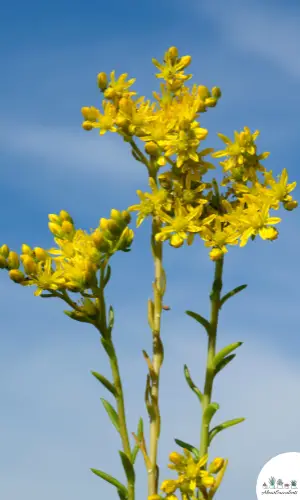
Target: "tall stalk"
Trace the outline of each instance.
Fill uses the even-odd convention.
[[[209,442],[209,427],[211,416],[206,410],[211,402],[213,386],[213,382],[215,373],[214,360],[216,352],[216,348],[217,332],[219,313],[221,306],[221,301],[222,279],[224,258],[216,261],[213,285],[210,295],[211,306],[210,323],[210,328],[208,334],[208,341],[206,369],[205,381],[202,402],[202,418],[200,440],[200,456],[204,455],[208,452]]]

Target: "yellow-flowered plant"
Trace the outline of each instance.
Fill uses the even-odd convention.
[[[99,227],[90,233],[76,229],[70,215],[64,211],[49,216],[49,226],[58,247],[47,250],[23,245],[20,257],[5,245],[0,248],[0,267],[8,269],[11,280],[24,286],[36,285],[36,295],[43,297],[59,297],[72,307],[66,313],[73,319],[93,324],[100,332],[103,346],[110,360],[113,382],[109,381],[100,374],[92,372],[116,400],[116,409],[108,401],[102,400],[107,413],[120,435],[123,448],[120,454],[127,481],[126,486],[112,476],[100,470],[92,469],[94,473],[115,486],[121,500],[135,500],[135,462],[138,451],[142,453],[148,473],[148,500],[174,499],[191,500],[211,500],[220,486],[228,460],[217,457],[207,466],[210,445],[215,436],[224,429],[242,422],[245,418],[236,418],[211,427],[211,422],[220,405],[211,400],[215,376],[236,356],[234,352],[242,343],[236,342],[217,351],[216,338],[220,310],[226,301],[247,286],[242,285],[222,296],[222,278],[224,257],[231,245],[243,246],[258,236],[264,240],[274,241],[278,236],[277,224],[282,220],[271,213],[282,207],[290,212],[298,206],[291,194],[297,183],[288,183],[288,174],[285,168],[277,178],[261,164],[270,154],[266,152],[258,153],[255,141],[260,133],[245,127],[231,139],[222,134],[217,134],[226,146],[218,152],[202,145],[209,131],[200,124],[200,115],[216,105],[222,93],[218,87],[208,88],[204,85],[188,84],[193,75],[184,73],[191,62],[191,56],[179,57],[177,47],[167,49],[162,63],[153,58],[153,63],[159,71],[155,76],[162,81],[159,92],[153,92],[154,101],[140,96],[130,89],[136,80],[124,74],[117,77],[114,71],[109,76],[102,72],[97,77],[98,86],[103,96],[102,107],[82,107],[83,127],[87,131],[98,128],[100,136],[110,132],[117,133],[129,146],[134,159],[147,168],[150,192],[137,191],[139,201],[122,212],[112,210],[110,219],[100,219]],[[183,449],[183,456],[176,451],[170,454],[170,468],[177,472],[177,479],[166,479],[159,485],[158,447],[161,425],[159,402],[159,384],[164,352],[161,336],[161,311],[170,309],[163,302],[166,286],[166,277],[163,266],[163,244],[166,240],[173,248],[199,243],[200,238],[210,250],[209,255],[216,268],[210,297],[211,311],[209,320],[192,310],[186,312],[206,329],[208,341],[206,372],[203,392],[196,386],[186,365],[184,371],[186,381],[199,400],[202,411],[199,447],[175,438],[177,445]],[[139,422],[137,433],[133,434],[135,446],[131,447],[126,420],[124,396],[115,348],[112,339],[113,309],[106,310],[105,288],[110,277],[109,259],[117,250],[128,251],[133,238],[133,231],[128,228],[130,212],[137,212],[137,228],[147,217],[152,219],[151,244],[154,263],[153,299],[148,300],[148,320],[152,333],[152,356],[143,351],[149,371],[146,382],[145,401],[149,419],[149,439],[147,444],[142,418]],[[207,172],[216,168],[209,158],[221,158],[223,178],[218,184],[215,178],[211,181],[205,179]],[[80,294],[80,301],[74,301],[69,292]]]

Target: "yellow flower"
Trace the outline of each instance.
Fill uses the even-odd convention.
[[[141,201],[139,204],[133,205],[128,208],[129,211],[138,211],[139,213],[137,219],[137,226],[138,228],[146,218],[151,215],[156,215],[162,208],[169,209],[170,207],[168,201],[168,192],[164,189],[159,189],[156,185],[154,180],[150,178],[149,180],[149,184],[152,189],[152,193],[144,193],[138,189],[137,194]]]
[[[164,492],[168,494],[171,494],[175,492],[178,486],[178,481],[176,480],[166,480],[162,482],[160,489]]]
[[[187,238],[189,244],[191,241],[191,237],[189,240],[188,237],[188,233],[198,233],[201,227],[199,220],[203,210],[203,206],[201,205],[189,212],[180,204],[179,200],[176,200],[175,211],[174,209],[175,215],[173,218],[165,213],[161,212],[159,214],[162,221],[167,223],[155,237],[156,241],[164,241],[173,237],[171,236],[173,235],[177,236],[175,241],[182,243],[179,245],[177,243],[177,247],[182,245]],[[172,245],[172,239],[171,242]]]

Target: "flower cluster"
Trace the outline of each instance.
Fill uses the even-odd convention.
[[[10,278],[15,282],[25,286],[36,285],[35,295],[41,295],[45,290],[54,294],[58,292],[83,292],[97,288],[97,272],[106,261],[118,250],[128,251],[133,239],[133,231],[127,227],[132,217],[128,211],[121,212],[113,208],[110,219],[101,218],[98,228],[89,234],[81,229],[76,229],[70,215],[63,210],[58,214],[49,214],[49,228],[54,236],[54,240],[57,246],[47,250],[40,247],[32,248],[26,244],[22,244],[22,252],[20,256],[15,251],[10,251],[7,245],[3,245],[0,249],[0,267],[9,271]],[[22,263],[23,270],[19,269]]]
[[[184,450],[184,454],[182,455],[176,452],[172,452],[169,456],[170,463],[168,466],[171,470],[175,470],[178,475],[177,479],[164,480],[161,485],[160,488],[166,496],[156,495],[148,496],[148,500],[160,500],[164,498],[168,500],[178,500],[177,494],[180,493],[182,500],[196,500],[199,498],[198,491],[201,492],[202,498],[208,498],[208,491],[211,499],[217,488],[223,475],[228,462],[222,458],[217,458],[212,461],[207,470],[203,467],[207,464],[208,455],[200,458],[195,458],[188,450]]]
[[[160,93],[154,92],[155,101],[147,100],[129,89],[135,80],[127,78],[127,73],[117,78],[113,71],[109,79],[105,73],[98,74],[98,85],[103,95],[103,111],[93,107],[82,107],[84,119],[83,128],[87,130],[98,128],[101,135],[108,131],[115,132],[131,145],[133,157],[148,168],[151,192],[137,191],[141,203],[130,206],[128,210],[138,212],[137,226],[147,217],[155,217],[161,226],[155,237],[157,241],[168,241],[175,248],[181,247],[185,241],[191,245],[197,234],[210,249],[210,258],[215,261],[226,254],[228,245],[245,245],[251,236],[252,240],[258,235],[263,239],[272,241],[278,237],[278,230],[274,227],[281,219],[270,215],[270,210],[278,210],[281,203],[286,210],[292,211],[298,204],[289,193],[297,186],[295,182],[288,184],[288,175],[285,168],[277,179],[260,163],[268,157],[268,152],[258,154],[255,142],[259,134],[246,127],[240,132],[234,132],[234,141],[222,134],[218,134],[225,144],[225,149],[216,152],[211,148],[200,149],[201,144],[208,134],[208,130],[200,126],[199,120],[200,114],[215,106],[221,96],[220,88],[214,87],[210,90],[203,85],[186,86],[192,75],[184,73],[191,60],[190,56],[179,57],[176,47],[172,47],[166,52],[162,64],[153,58],[153,63],[160,72],[155,76],[163,81]],[[225,158],[220,163],[224,175],[219,187],[225,188],[221,194],[216,183],[206,182],[203,178],[208,170],[215,169],[214,165],[205,159],[209,154],[214,158]],[[140,148],[144,144],[144,153]],[[140,140],[140,146],[135,142]]]

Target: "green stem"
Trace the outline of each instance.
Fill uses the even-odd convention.
[[[153,337],[153,355],[152,364],[154,372],[151,383],[151,390],[150,394],[153,411],[150,417],[150,431],[149,456],[151,464],[151,468],[148,472],[148,495],[152,495],[157,494],[158,489],[159,471],[157,463],[158,445],[160,431],[160,427],[159,392],[159,383],[160,371],[163,361],[163,347],[160,335],[163,298],[162,281],[163,277],[162,254],[162,243],[155,240],[155,235],[160,231],[161,223],[153,217],[151,244],[154,262],[155,275],[154,290],[154,314],[153,329],[152,333]]]
[[[216,352],[217,331],[220,306],[220,302],[222,286],[222,278],[224,257],[220,259],[215,262],[215,269],[214,280],[210,297],[211,304],[210,327],[211,325],[208,341],[206,372],[204,388],[203,394],[202,409],[201,438],[200,436],[200,456],[204,455],[208,452],[209,442],[209,425],[210,423],[208,418],[203,415],[208,406],[211,402],[213,386],[213,383],[215,372],[213,363]]]

